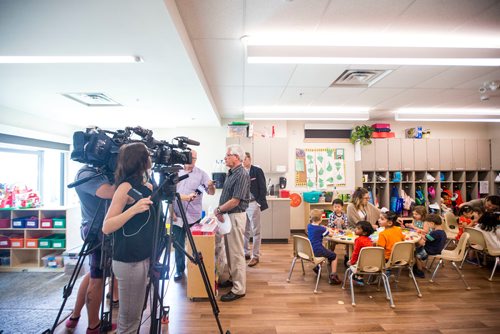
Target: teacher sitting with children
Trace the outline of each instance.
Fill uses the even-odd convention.
[[[351,202],[347,205],[347,215],[349,226],[354,226],[360,221],[368,221],[376,230],[377,226],[377,221],[380,216],[380,210],[373,205],[373,204],[369,202],[370,196],[368,190],[359,186],[355,191],[352,196]]]

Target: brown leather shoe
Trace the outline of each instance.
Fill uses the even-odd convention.
[[[259,263],[259,259],[257,258],[252,258],[248,264],[249,267],[252,267],[258,264]]]

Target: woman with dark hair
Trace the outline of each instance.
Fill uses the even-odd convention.
[[[500,216],[498,212],[485,212],[479,219],[478,224],[474,227],[479,230],[483,233],[486,243],[488,250],[497,252],[500,251]]]
[[[119,309],[118,328],[118,333],[136,333],[140,325],[140,319],[145,297],[148,271],[150,262],[155,215],[153,204],[150,198],[152,191],[152,185],[148,182],[150,169],[152,164],[146,146],[141,143],[132,143],[121,146],[119,153],[115,178],[116,190],[105,219],[102,230],[106,234],[113,233],[113,271],[118,280],[120,305]],[[132,188],[142,194],[142,199],[136,200],[127,194]]]
[[[357,222],[362,221],[367,221],[372,224],[372,225],[376,230],[377,226],[377,222],[380,216],[380,210],[373,205],[369,201],[370,196],[368,190],[364,188],[359,187],[355,191],[352,196],[351,201],[347,207],[347,215],[348,221],[350,226],[355,226]]]

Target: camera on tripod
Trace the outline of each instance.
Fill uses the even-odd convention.
[[[159,168],[166,166],[182,165],[192,163],[191,149],[186,145],[199,145],[199,142],[190,139],[186,137],[176,137],[173,144],[166,141],[154,139],[152,130],[141,128],[143,127],[127,127],[123,130],[112,131],[96,128],[87,128],[86,131],[78,131],[73,134],[73,143],[74,149],[71,155],[71,159],[75,161],[87,164],[98,169],[111,179],[116,166],[117,159],[120,147],[125,144],[133,142],[141,142],[145,144],[150,152],[151,157],[153,164]],[[139,139],[132,139],[133,133],[141,138]]]

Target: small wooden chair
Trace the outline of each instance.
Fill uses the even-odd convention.
[[[378,275],[383,281],[386,294],[386,299],[390,301],[390,307],[395,308],[389,283],[388,278],[385,274],[385,265],[384,248],[380,247],[365,247],[361,249],[357,263],[351,266],[346,270],[342,287],[342,289],[345,289],[345,283],[348,277],[350,282],[352,306],[356,306],[354,294],[353,275]]]
[[[465,285],[467,290],[471,289],[465,280],[464,276],[458,267],[455,262],[461,262],[465,255],[465,251],[467,246],[467,242],[469,238],[469,234],[466,232],[464,232],[459,240],[458,244],[454,250],[443,250],[440,255],[436,255],[435,258],[440,260],[437,265],[430,280],[433,283],[438,270],[445,260],[450,262],[457,272]]]
[[[291,276],[297,259],[301,260],[303,275],[305,275],[304,260],[310,262],[315,266],[319,266],[314,293],[318,293],[317,292],[319,281],[321,275],[322,265],[327,259],[324,257],[315,257],[310,240],[306,237],[301,236],[297,235],[293,235],[294,255],[288,277],[286,282],[290,282]]]

